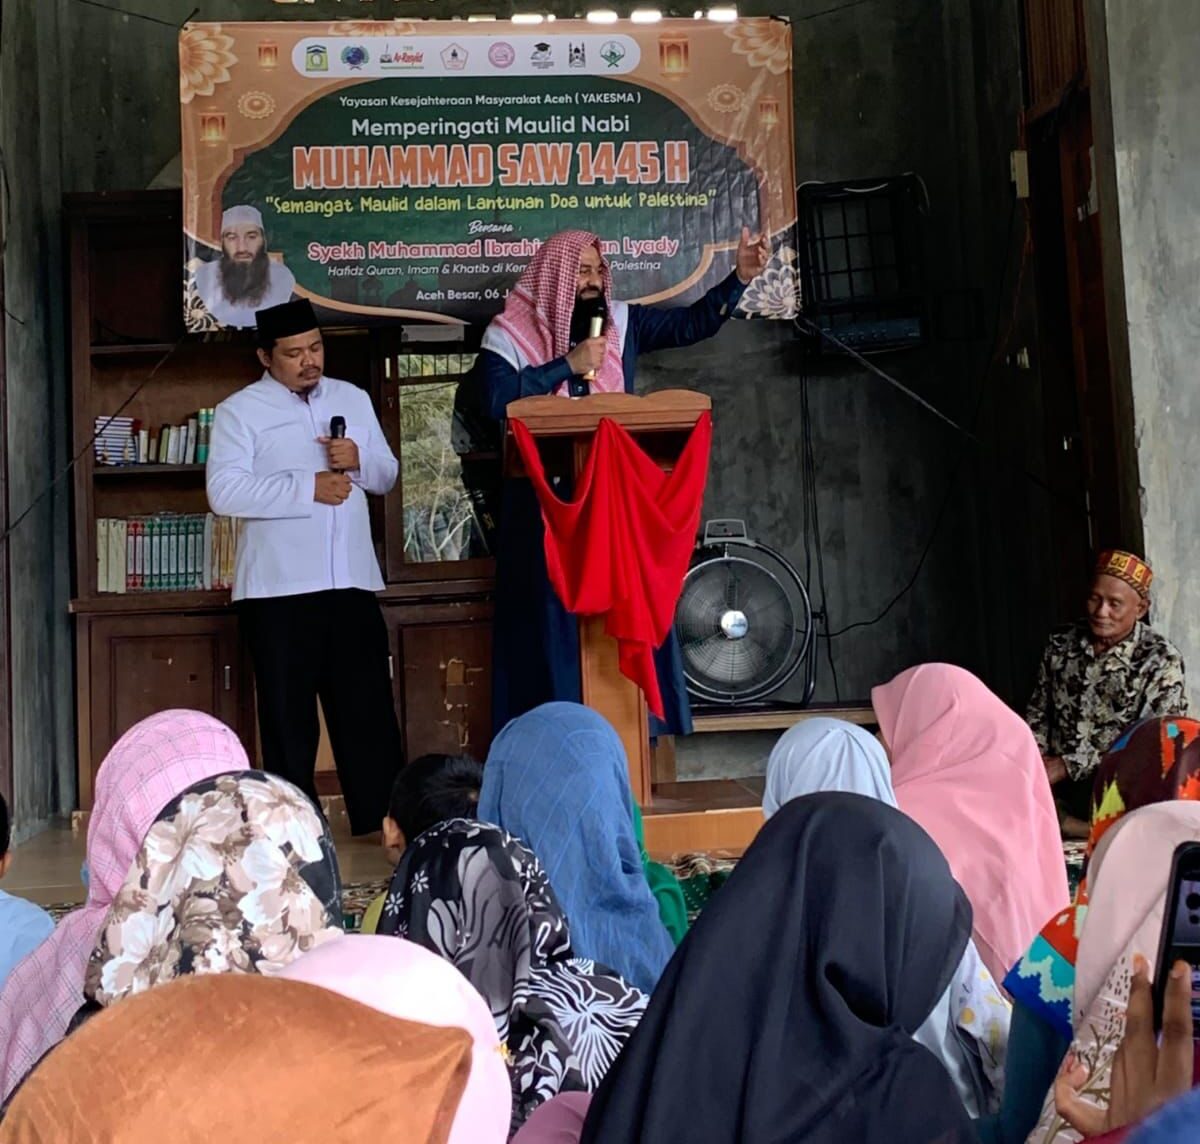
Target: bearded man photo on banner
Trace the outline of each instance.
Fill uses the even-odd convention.
[[[267,249],[267,237],[261,213],[257,208],[243,203],[224,210],[221,225],[221,254],[218,260],[203,263],[195,272],[195,288],[206,309],[223,326],[235,328],[254,328],[257,311],[285,303],[291,298],[295,285],[295,277],[287,267],[272,260]]]
[[[541,246],[507,298],[503,311],[488,325],[468,383],[480,392],[484,413],[494,421],[503,421],[508,404],[521,398],[555,393],[565,397],[607,392],[633,392],[638,354],[691,345],[714,335],[733,312],[750,282],[765,268],[770,254],[768,239],[743,227],[732,272],[691,306],[659,309],[614,300],[611,273],[594,233],[573,229],[553,235]],[[511,719],[548,701],[581,701],[578,623],[556,596],[547,577],[542,517],[532,483],[514,478],[504,482],[496,550],[496,586],[493,661],[493,726],[497,732]],[[692,727],[678,644],[673,632],[654,655],[665,714],[665,725],[652,725],[652,733],[687,734]],[[564,499],[571,495],[567,480],[557,479],[554,492]],[[597,317],[603,332],[589,336]]]

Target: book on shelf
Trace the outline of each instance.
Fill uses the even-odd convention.
[[[143,464],[193,465],[206,463],[214,408],[203,408],[177,425],[164,424],[155,428],[143,427],[141,421],[128,417],[96,417],[94,425],[94,462],[100,466],[129,466]]]
[[[238,540],[241,532],[241,520],[209,514],[158,514],[127,519],[98,518],[96,522],[97,550],[97,589],[100,594],[144,592],[161,592],[228,589],[232,587]]]

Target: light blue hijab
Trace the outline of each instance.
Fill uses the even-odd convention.
[[[882,747],[876,738],[859,726],[837,719],[818,717],[793,725],[777,742],[769,757],[763,801],[764,817],[769,818],[787,802],[803,795],[834,791],[861,794],[898,809],[892,784],[890,764]]]
[[[599,962],[649,994],[675,949],[644,874],[633,822],[633,804],[625,752],[616,731],[598,714],[576,703],[547,703],[511,721],[493,743],[486,762],[477,817],[519,837],[537,855],[568,919],[573,947],[578,956]]]

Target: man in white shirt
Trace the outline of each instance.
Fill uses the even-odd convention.
[[[295,277],[285,265],[270,259],[262,216],[256,208],[248,205],[239,205],[227,209],[221,219],[221,258],[201,264],[195,272],[195,289],[211,315],[225,327],[246,328],[254,326],[256,311],[287,302],[295,286]]]
[[[385,440],[367,392],[350,383],[324,376],[324,344],[311,303],[301,300],[258,311],[256,324],[264,377],[221,402],[214,415],[207,467],[207,493],[212,512],[245,521],[237,552],[233,595],[255,668],[259,722],[265,769],[288,779],[315,799],[314,770],[319,740],[317,700],[319,696],[353,834],[373,832],[387,806],[393,780],[403,758],[388,667],[388,636],[375,593],[384,587],[372,542],[366,493],[384,495],[397,481],[398,463]],[[345,436],[335,439],[330,423],[344,418]]]

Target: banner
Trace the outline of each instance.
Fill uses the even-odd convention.
[[[252,326],[255,310],[299,295],[311,298],[327,324],[357,324],[400,317],[455,323],[487,322],[543,239],[564,228],[595,231],[612,268],[616,295],[631,301],[686,303],[728,275],[742,226],[771,234],[772,262],[743,298],[742,313],[790,319],[797,310],[790,25],[776,19],[743,19],[730,24],[670,19],[651,25],[559,21],[535,27],[498,23],[371,21],[188,24],[180,34],[186,326],[193,331]]]

